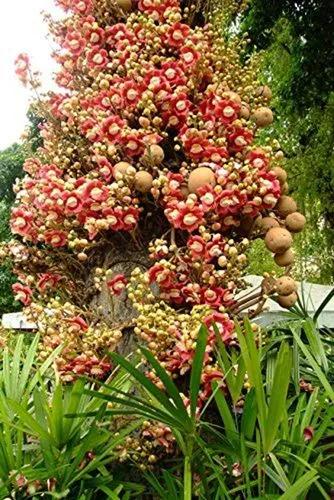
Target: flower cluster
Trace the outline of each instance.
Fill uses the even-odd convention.
[[[122,329],[131,325],[140,339],[144,341],[173,376],[182,376],[191,368],[199,325],[205,323],[210,332],[202,381],[201,402],[210,395],[212,379],[222,379],[214,358],[214,322],[227,346],[235,341],[232,317],[246,307],[247,301],[239,301],[238,294],[245,286],[242,276],[247,263],[247,250],[253,238],[262,237],[279,265],[289,270],[293,260],[291,233],[300,232],[305,222],[288,192],[286,173],[281,166],[283,154],[276,140],[260,145],[259,129],[272,124],[273,114],[268,106],[271,96],[270,89],[256,81],[257,58],[241,62],[242,43],[227,44],[213,21],[196,27],[191,9],[176,0],[117,0],[111,4],[103,0],[56,0],[67,14],[63,21],[51,24],[51,31],[59,47],[54,56],[59,66],[55,81],[61,89],[42,98],[38,108],[42,118],[40,129],[43,145],[24,165],[26,176],[14,186],[18,198],[12,212],[11,230],[23,243],[10,244],[9,253],[13,254],[18,282],[12,287],[16,296],[39,321],[45,354],[60,344],[66,345],[58,365],[61,374],[67,381],[78,372],[103,377],[110,368],[104,357],[105,349],[113,350],[122,337]],[[297,300],[295,287],[291,283],[279,282],[272,289],[286,308]],[[35,82],[29,81],[28,58],[22,55],[17,58],[16,71],[22,81],[36,87]],[[136,311],[126,312],[129,297]],[[131,274],[137,263],[139,253],[142,265]]]

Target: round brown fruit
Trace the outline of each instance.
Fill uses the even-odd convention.
[[[306,221],[304,215],[298,212],[293,212],[287,216],[285,221],[287,229],[288,229],[293,232],[298,232],[302,231],[305,225]]]
[[[277,178],[282,186],[283,186],[287,179],[287,173],[283,168],[276,166],[278,167],[274,167],[271,171]]]
[[[132,7],[132,0],[116,0],[117,5],[124,11],[127,12],[131,11]]]
[[[255,123],[257,127],[265,127],[271,124],[272,123],[274,118],[273,113],[270,108],[266,107],[258,107],[253,113],[251,117],[252,119]]]
[[[244,120],[248,120],[250,116],[250,108],[248,104],[244,102],[242,102],[241,105],[240,113],[240,117],[246,119]]]
[[[264,240],[267,248],[274,253],[279,254],[283,253],[291,247],[293,241],[292,238],[291,233],[287,230],[283,228],[279,227],[275,227],[268,230]]]
[[[264,86],[259,86],[256,90],[256,96],[260,96],[268,100],[270,100],[272,97],[272,92],[270,88],[266,85],[262,85]]]
[[[216,180],[214,172],[208,167],[198,167],[190,173],[188,181],[188,188],[190,193],[196,193],[197,189],[207,184],[214,186],[216,184]]]
[[[154,144],[150,146],[149,146],[146,151],[144,155],[145,159],[151,160],[155,165],[160,165],[163,161],[165,156],[164,154],[164,150],[158,145]]]
[[[277,220],[273,218],[268,216],[269,217],[263,217],[259,224],[260,229],[264,232],[266,232],[270,229],[275,227],[279,227],[279,224]]]
[[[145,171],[140,171],[135,174],[135,178],[134,182],[135,184],[135,188],[139,191],[143,193],[145,193],[149,192],[152,186],[153,180],[153,178],[151,174]]]
[[[115,175],[118,173],[125,175],[130,167],[131,169],[132,167],[132,165],[130,163],[122,161],[114,165],[113,170]]]
[[[282,187],[282,194],[286,195],[287,194],[289,193],[289,184],[286,182],[285,182]]]
[[[274,256],[274,260],[277,265],[281,267],[286,267],[292,265],[294,261],[294,254],[292,250],[291,249],[287,249],[283,254],[277,254]]]
[[[281,278],[277,279],[276,284],[276,290],[278,294],[283,296],[287,296],[291,294],[297,290],[297,285],[294,279],[288,276],[282,276]]]
[[[288,309],[292,307],[297,301],[298,300],[298,296],[296,292],[294,292],[289,295],[285,296],[279,296],[278,299],[278,303],[283,307]]]
[[[295,201],[292,197],[285,195],[284,195],[279,198],[275,208],[280,216],[284,217],[284,218],[291,214],[297,210],[297,205]]]
[[[235,102],[239,104],[241,104],[241,99],[239,95],[235,92],[231,91],[227,91],[223,93],[223,97],[230,100]]]

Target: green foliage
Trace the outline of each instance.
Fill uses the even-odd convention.
[[[15,199],[15,195],[13,191],[13,186],[15,182],[16,178],[22,177],[23,173],[22,167],[25,157],[25,152],[24,147],[17,144],[15,144],[0,153],[0,194],[1,200],[5,200],[9,206]]]
[[[334,169],[333,158],[334,124],[334,40],[332,36],[334,21],[334,10],[332,5],[318,0],[297,0],[296,2],[267,0],[252,0],[242,22],[243,30],[249,33],[251,50],[262,50],[263,58],[262,79],[269,83],[275,97],[274,106],[276,120],[270,132],[273,138],[278,138],[287,159],[286,165],[289,175],[289,183],[291,192],[298,202],[300,209],[306,214],[308,221],[306,229],[296,242],[297,255],[295,271],[297,277],[323,283],[334,283],[334,217],[333,213],[334,201]]]
[[[96,418],[102,421],[105,409],[103,400],[86,396],[84,389],[88,384],[83,381],[77,381],[74,385],[64,386],[54,380],[52,365],[62,348],[58,348],[41,365],[38,361],[38,336],[34,337],[30,346],[26,346],[22,336],[18,336],[12,347],[4,348],[0,369],[0,493],[1,499],[13,494],[17,498],[35,498],[35,494],[58,498],[76,499],[101,498],[129,498],[126,493],[127,489],[138,494],[144,489],[139,485],[130,484],[125,478],[121,481],[107,469],[108,465],[115,460],[117,448],[129,433],[134,431],[138,424],[136,420],[126,427],[119,427],[117,434],[110,429],[112,422],[108,419],[108,426],[97,425]],[[96,411],[97,417],[75,418],[68,418],[67,414],[88,412]],[[116,377],[111,386],[119,384],[122,379],[126,385],[127,377]]]

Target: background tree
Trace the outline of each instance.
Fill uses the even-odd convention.
[[[299,275],[327,283],[334,280],[333,257],[334,229],[333,221],[334,191],[333,142],[334,136],[334,109],[333,105],[334,65],[334,43],[332,35],[334,24],[334,7],[332,2],[312,1],[271,1],[253,0],[250,4],[243,20],[243,29],[248,32],[253,50],[263,52],[263,78],[270,83],[276,98],[274,105],[276,119],[273,130],[285,151],[287,159],[287,168],[290,174],[290,189],[308,215],[308,224],[297,244],[299,257],[297,270]]]

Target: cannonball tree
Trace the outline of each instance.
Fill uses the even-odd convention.
[[[210,394],[212,380],[224,377],[214,359],[214,323],[227,347],[236,344],[234,320],[246,313],[253,318],[260,310],[269,294],[278,294],[280,303],[289,308],[297,299],[295,282],[288,276],[293,262],[293,233],[302,230],[305,220],[288,194],[287,176],[283,166],[283,154],[277,142],[266,140],[264,129],[273,122],[273,113],[269,107],[271,90],[257,81],[258,59],[245,56],[245,40],[222,37],[220,27],[226,13],[219,7],[207,12],[177,0],[56,0],[64,10],[63,20],[55,22],[49,18],[50,30],[59,47],[53,55],[60,67],[54,79],[60,90],[38,97],[35,107],[41,119],[42,147],[24,165],[26,176],[14,186],[17,196],[11,219],[11,229],[15,237],[6,248],[14,260],[18,281],[13,287],[16,297],[23,302],[27,317],[37,322],[41,337],[41,359],[62,343],[64,348],[56,363],[59,376],[68,383],[80,374],[103,378],[112,370],[107,353],[116,349],[125,354],[136,348],[138,342],[146,344],[174,379],[185,376],[190,369],[200,325],[206,324],[209,334],[202,378],[201,402]],[[264,238],[267,247],[286,274],[278,280],[267,275],[259,292],[247,294],[244,276],[249,246],[255,238]],[[16,60],[16,71],[23,83],[37,90],[39,76],[31,70],[28,56],[21,54]]]

